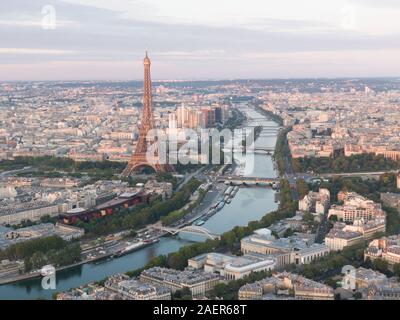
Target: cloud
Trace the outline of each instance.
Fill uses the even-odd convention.
[[[68,55],[75,54],[79,53],[77,51],[69,50],[62,50],[46,49],[26,48],[0,48],[0,56],[1,54],[32,55]]]
[[[344,73],[360,72],[354,53],[360,54],[360,61],[377,65],[376,59],[370,52],[380,53],[382,74],[387,74],[391,66],[394,71],[399,63],[393,59],[391,52],[400,49],[400,19],[396,10],[389,10],[383,5],[378,10],[368,6],[357,5],[357,0],[340,0],[329,2],[317,0],[279,0],[203,0],[199,6],[199,0],[132,0],[47,0],[42,3],[29,0],[1,0],[0,5],[0,37],[3,54],[0,50],[0,64],[7,67],[7,73],[13,68],[17,71],[11,76],[30,77],[43,76],[47,79],[53,76],[77,78],[141,78],[141,64],[144,50],[147,46],[155,64],[154,74],[160,78],[190,78],[192,74],[205,79],[208,72],[209,78],[245,77],[248,69],[248,76],[271,76],[298,75],[302,69],[305,74],[334,74],[328,61],[339,61],[345,68],[336,68]],[[57,14],[57,30],[43,30],[40,26],[42,17],[41,10],[43,3],[53,5]],[[350,7],[354,9],[354,21],[343,23],[343,10]],[[43,72],[29,76],[28,71],[33,73],[42,68],[51,70],[46,77]],[[300,62],[306,63],[307,68],[301,68]],[[28,67],[25,71],[17,65]],[[318,68],[312,66],[312,58]],[[384,53],[392,58],[385,59]],[[371,69],[364,67],[365,72]],[[77,73],[74,77],[72,71]]]
[[[187,26],[231,27],[258,30],[263,30],[271,32],[312,33],[330,32],[334,31],[338,32],[343,31],[344,8],[355,7],[357,19],[360,23],[356,26],[359,33],[370,34],[372,29],[375,33],[387,34],[392,33],[389,28],[385,28],[384,24],[396,25],[397,18],[395,14],[391,15],[390,9],[399,8],[400,6],[397,0],[385,0],[381,1],[369,0],[339,0],[331,1],[309,0],[282,0],[278,1],[272,0],[202,0],[200,6],[198,0],[170,0],[166,1],[158,0],[116,0],[112,1],[104,0],[62,0],[63,2],[87,7],[100,8],[114,13],[121,19]],[[380,9],[379,13],[371,20],[370,13],[366,8],[371,6]],[[365,22],[372,24],[374,28],[369,28]]]
[[[218,57],[225,58],[226,54],[225,50],[197,50],[193,51],[172,51],[159,52],[157,51],[151,53],[154,55],[163,58],[183,59],[181,58],[189,59],[203,59],[214,58]]]
[[[378,50],[366,52],[355,50],[348,50],[338,51],[334,53],[321,51],[303,52],[260,53],[254,52],[224,59],[223,72],[219,69],[209,67],[218,65],[212,64],[212,60],[199,60],[194,63],[190,60],[185,60],[178,62],[160,57],[151,56],[152,62],[152,73],[153,79],[187,79],[191,80],[214,79],[257,78],[261,79],[282,78],[354,77],[389,76],[398,76],[400,72],[400,66],[397,62],[400,54],[400,50]],[[116,61],[102,60],[95,61],[89,60],[73,60],[31,63],[5,64],[0,64],[0,68],[3,72],[0,76],[0,81],[22,80],[141,80],[143,75],[142,59],[135,60],[120,60]],[[221,63],[221,59],[216,62]]]
[[[41,28],[42,26],[42,20],[40,19],[35,19],[34,17],[30,17],[28,18],[21,19],[15,20],[0,20],[0,26],[17,27],[37,27]],[[56,28],[72,26],[80,24],[76,21],[72,20],[67,20],[57,19],[56,22],[55,26]]]
[[[397,0],[378,0],[380,1],[374,0],[347,0],[349,4],[352,4],[362,6],[366,6],[376,8],[400,8],[400,2]]]

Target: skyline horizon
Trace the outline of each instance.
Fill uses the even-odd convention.
[[[341,80],[386,79],[400,80],[400,74],[397,76],[336,76],[332,77],[326,76],[320,76],[314,77],[312,76],[298,77],[237,77],[223,78],[225,77],[213,78],[153,78],[152,76],[151,82],[189,82],[218,81],[262,81],[307,80]],[[60,79],[40,80],[32,79],[10,80],[4,80],[0,79],[0,83],[30,82],[143,82],[143,78],[137,77],[139,78],[121,79],[89,79],[91,78],[83,79]],[[147,58],[148,52],[146,49],[145,54]]]
[[[359,76],[350,77],[352,76],[334,77],[293,77],[271,78],[202,78],[194,79],[196,78],[166,79],[152,79],[152,82],[156,82],[160,83],[167,82],[202,82],[211,81],[215,82],[222,81],[258,81],[301,80],[375,80],[385,80],[383,79],[392,80],[400,80],[400,75],[398,76]],[[30,79],[22,80],[1,80],[0,78],[0,83],[4,84],[8,83],[43,82],[41,83],[53,82],[57,83],[80,82],[122,82],[120,83],[129,82],[144,82],[138,78],[133,78],[131,79],[64,79],[42,80],[34,80]]]
[[[316,79],[314,80],[323,79],[331,80],[348,79],[393,79],[400,78],[400,72],[399,75],[379,75],[375,76],[369,75],[361,76],[357,75],[339,76],[296,76],[268,77],[259,76],[257,77],[220,77],[208,78],[204,77],[194,78],[189,77],[173,78],[162,78],[152,77],[152,82],[182,82],[189,81],[187,82],[198,81],[226,81],[267,80],[301,80]],[[0,83],[4,83],[11,82],[9,83],[22,82],[96,82],[127,82],[134,81],[141,82],[141,74],[136,78],[111,78],[107,79],[103,78],[84,78],[80,79],[76,78],[60,79],[55,78],[53,79],[16,79],[4,80],[0,79]],[[144,51],[146,58],[149,51],[146,47]],[[1,47],[0,52],[1,54]]]

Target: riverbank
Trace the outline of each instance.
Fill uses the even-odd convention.
[[[0,285],[9,284],[11,284],[20,281],[32,279],[41,278],[41,273],[39,272],[34,272],[32,273],[24,274],[15,277],[2,280],[0,280]],[[94,261],[106,258],[106,255],[105,257],[101,257],[94,259],[91,261],[81,261],[74,264],[57,268],[56,267],[56,272],[62,271],[65,270],[82,265],[86,263],[94,262]]]
[[[275,122],[279,124],[281,126],[283,126],[283,120],[280,116],[275,114],[272,112],[261,107],[260,103],[255,102],[255,110],[258,111],[265,116],[269,117],[271,119]]]
[[[89,263],[93,263],[104,259],[112,257],[115,254],[111,253],[106,253],[108,254],[99,255],[92,259],[87,259],[68,265],[56,268],[56,272],[64,271],[75,267]],[[22,275],[7,279],[1,279],[0,281],[0,285],[9,284],[14,283],[19,281],[32,279],[41,278],[41,273],[39,272],[31,272],[33,273],[23,274]]]

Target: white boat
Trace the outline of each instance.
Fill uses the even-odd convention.
[[[195,224],[196,226],[200,226],[204,224],[206,222],[203,220],[198,220]]]
[[[235,186],[231,194],[232,199],[235,195],[236,195],[239,190],[239,187],[237,186]]]
[[[152,241],[140,241],[133,244],[131,244],[120,250],[115,254],[117,256],[121,256],[132,252],[142,248],[152,243],[150,242]]]
[[[216,209],[217,209],[217,211],[221,210],[224,206],[225,204],[224,200],[223,202],[222,200],[218,205]]]
[[[232,192],[234,187],[231,186],[227,188],[224,194],[227,196],[229,196]]]

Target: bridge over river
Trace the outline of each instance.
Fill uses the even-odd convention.
[[[233,150],[228,148],[223,148],[222,150],[226,153],[234,152],[235,153],[243,153],[252,154],[252,153],[256,154],[260,154],[273,155],[275,148],[271,147],[265,147],[251,146],[247,148],[239,147],[241,148],[234,148]]]
[[[279,178],[259,177],[254,177],[248,176],[250,177],[240,176],[220,176],[216,179],[220,182],[224,182],[226,184],[236,185],[240,185],[267,186],[272,186],[278,184],[279,184],[280,179]]]
[[[153,225],[152,228],[160,230],[168,233],[174,235],[181,233],[193,234],[196,235],[205,236],[213,240],[221,238],[220,237],[220,235],[214,234],[212,233],[207,229],[203,227],[199,226],[191,225],[175,228],[169,227],[165,227],[158,225]]]

